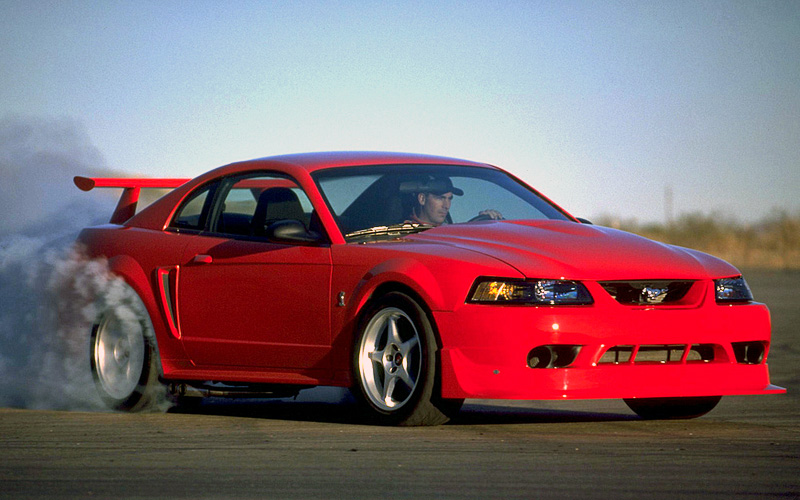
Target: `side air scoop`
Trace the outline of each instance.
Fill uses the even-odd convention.
[[[76,176],[73,181],[77,187],[84,191],[89,191],[95,188],[122,188],[123,192],[109,222],[113,224],[122,224],[135,214],[141,188],[153,188],[170,189],[178,187],[190,179],[170,178],[93,178]]]

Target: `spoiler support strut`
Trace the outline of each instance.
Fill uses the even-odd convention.
[[[135,213],[140,194],[141,188],[160,188],[165,189],[176,188],[190,179],[168,178],[93,178],[77,176],[73,180],[77,187],[84,191],[89,191],[95,188],[123,188],[121,196],[109,222],[113,224],[122,224],[131,218]]]

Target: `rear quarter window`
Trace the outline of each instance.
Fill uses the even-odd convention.
[[[197,192],[192,194],[182,205],[176,214],[170,227],[176,229],[192,230],[201,231],[205,225],[205,214],[207,214],[206,205],[210,200],[209,196],[215,184],[204,188]]]

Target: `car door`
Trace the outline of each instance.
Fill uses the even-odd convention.
[[[278,219],[297,219],[308,225],[311,208],[304,193],[290,180],[278,175],[261,175],[225,180],[217,191],[215,203],[209,204],[208,230],[190,237],[183,256],[177,291],[181,339],[191,360],[200,367],[251,367],[305,370],[324,370],[329,368],[328,353],[330,349],[330,295],[331,261],[328,244],[295,244],[272,242],[264,234],[265,226]],[[272,189],[295,192],[299,203],[271,200],[272,205],[265,208],[265,191]]]

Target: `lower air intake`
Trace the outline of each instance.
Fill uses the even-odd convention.
[[[621,345],[613,346],[606,350],[599,360],[597,364],[625,364],[629,363],[644,364],[688,363],[699,362],[710,362],[715,360],[716,345],[711,344],[669,344],[667,345]]]
[[[766,352],[766,342],[760,341],[754,341],[750,342],[736,342],[732,343],[734,354],[737,362],[743,364],[759,364],[764,360],[764,356]]]
[[[577,345],[542,345],[531,350],[528,355],[528,366],[531,368],[565,368],[572,364],[575,360],[582,346]]]

